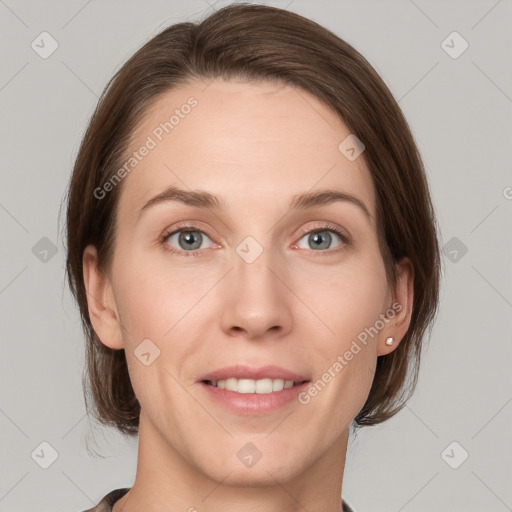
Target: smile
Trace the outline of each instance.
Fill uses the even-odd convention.
[[[295,382],[291,380],[265,378],[260,380],[244,379],[228,378],[216,381],[207,380],[205,383],[217,388],[244,394],[268,394],[274,392],[282,391],[284,389],[288,389],[301,384],[307,381]]]

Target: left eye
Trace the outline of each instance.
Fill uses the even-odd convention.
[[[185,251],[192,250],[204,249],[206,247],[202,247],[202,242],[204,242],[204,238],[211,241],[207,235],[200,231],[196,230],[181,230],[170,234],[166,236],[165,240],[172,241],[173,237],[178,244],[178,249],[185,250]]]
[[[333,230],[317,230],[311,232],[307,234],[298,242],[297,246],[300,248],[312,249],[314,250],[329,249],[333,238],[331,234],[332,232],[342,243],[343,240],[340,234]],[[311,244],[313,247],[305,247],[301,245],[302,240],[306,239],[306,244]]]

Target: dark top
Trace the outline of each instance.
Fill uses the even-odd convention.
[[[129,488],[120,488],[122,489],[117,489],[110,492],[102,498],[102,499],[95,507],[88,509],[83,512],[111,512],[114,504],[117,501],[128,492]],[[343,500],[342,504],[343,504],[342,512],[353,512],[349,505],[347,505]]]

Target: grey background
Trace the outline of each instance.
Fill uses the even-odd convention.
[[[512,186],[511,159],[512,69],[510,65],[512,1],[286,1],[265,2],[292,10],[321,23],[356,47],[372,63],[391,89],[408,119],[426,166],[446,250],[440,312],[423,359],[417,392],[402,412],[384,425],[364,429],[349,447],[342,495],[359,512],[512,511],[511,371],[512,351]],[[91,423],[86,416],[81,387],[83,340],[77,311],[64,282],[64,252],[58,224],[59,208],[86,123],[107,80],[139,46],[167,25],[196,18],[229,2],[183,1],[30,1],[0,0],[0,97],[1,121],[0,206],[1,246],[0,284],[1,394],[0,409],[1,445],[0,512],[37,510],[70,512],[89,508],[111,489],[132,485],[135,474],[137,442]],[[48,31],[60,46],[48,59],[42,59],[30,45],[42,31]],[[458,58],[451,58],[440,44],[455,30],[470,44]],[[52,451],[40,443],[47,441],[59,456],[46,470],[38,465]],[[464,449],[470,457],[456,469],[448,466],[460,463]],[[454,440],[460,445],[444,451]]]

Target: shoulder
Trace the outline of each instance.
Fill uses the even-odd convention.
[[[113,504],[117,501],[128,492],[129,488],[119,488],[111,491],[103,497],[99,503],[95,506],[91,508],[82,512],[111,512]]]

